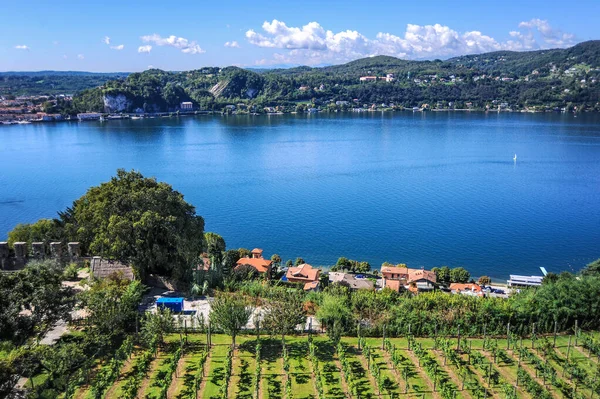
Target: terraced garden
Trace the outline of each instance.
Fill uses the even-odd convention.
[[[118,362],[118,376],[99,396],[93,384],[77,387],[74,397],[84,398],[265,399],[340,399],[344,398],[369,399],[420,398],[452,399],[457,398],[478,399],[482,398],[571,399],[600,397],[600,369],[597,348],[588,348],[584,337],[558,336],[555,343],[553,337],[541,337],[533,340],[512,338],[460,339],[454,338],[343,338],[337,346],[322,335],[286,337],[285,346],[280,339],[262,337],[259,342],[254,335],[239,336],[235,350],[230,347],[230,338],[225,335],[213,335],[211,348],[206,348],[206,335],[193,334],[182,340],[179,334],[171,334],[155,354],[125,346],[123,358]]]

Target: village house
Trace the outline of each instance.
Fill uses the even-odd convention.
[[[313,290],[318,287],[320,271],[321,270],[313,268],[310,264],[305,263],[295,267],[289,267],[287,271],[285,276],[285,280],[294,283],[303,283],[305,291]]]
[[[474,283],[451,283],[449,287],[452,293],[457,294],[467,295],[474,296],[484,296],[483,290],[478,284]]]
[[[180,107],[181,110],[184,111],[192,111],[193,109],[193,103],[191,102],[181,102]]]
[[[354,274],[339,272],[331,272],[328,274],[329,282],[331,283],[335,283],[343,285],[354,291],[354,290],[365,289],[370,290],[374,289],[374,284],[371,280],[364,278],[359,278]]]
[[[259,273],[264,274],[269,278],[271,272],[272,264],[272,260],[264,259],[262,254],[264,250],[256,248],[251,251],[251,257],[245,257],[238,260],[236,268],[237,268],[243,265],[247,265],[251,266],[256,269]]]
[[[405,264],[400,264],[396,266],[382,266],[381,271],[383,278],[383,286],[391,289],[395,291],[399,291],[404,288],[412,292],[432,291],[436,287],[436,276],[434,272],[428,270],[407,268]]]

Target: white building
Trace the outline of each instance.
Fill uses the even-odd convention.
[[[183,111],[189,111],[193,110],[193,103],[191,102],[182,102],[180,105],[180,109]]]
[[[87,120],[96,120],[100,119],[101,115],[100,113],[79,113],[78,115],[77,113],[77,117],[80,121]]]

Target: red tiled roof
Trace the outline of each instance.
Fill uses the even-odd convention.
[[[310,282],[307,282],[304,286],[304,291],[308,291],[314,289],[315,289],[318,287],[319,283],[318,281],[314,281]]]
[[[436,276],[434,272],[426,270],[420,269],[409,269],[409,275],[407,280],[410,284],[410,282],[418,280],[423,279],[430,281],[434,283],[436,282]]]
[[[249,265],[255,268],[258,272],[263,273],[268,272],[271,265],[273,261],[262,258],[242,258],[237,261],[237,267],[243,265]]]
[[[402,274],[408,274],[410,270],[417,270],[415,269],[410,269],[405,266],[407,265],[402,264],[401,265],[395,266],[383,266],[381,269],[382,275],[383,273]]]
[[[481,288],[478,284],[470,283],[462,284],[464,283],[451,283],[449,289],[455,291],[462,291],[466,290],[474,292],[481,292]]]
[[[308,264],[303,264],[296,267],[289,267],[286,273],[286,278],[289,280],[312,281],[317,281],[319,274],[319,270],[314,268]]]

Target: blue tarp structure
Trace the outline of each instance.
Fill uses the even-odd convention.
[[[178,313],[183,311],[184,303],[184,298],[178,297],[173,298],[169,297],[160,297],[156,302],[158,308],[167,308],[174,312]]]

